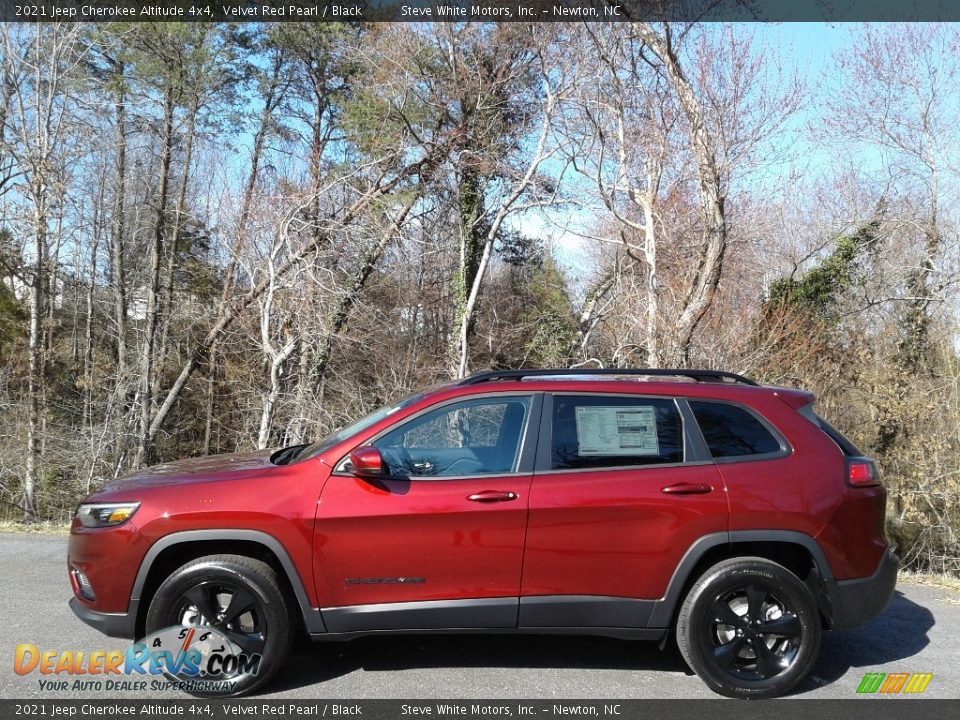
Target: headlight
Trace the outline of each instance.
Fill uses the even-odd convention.
[[[100,503],[82,504],[78,507],[75,516],[85,528],[96,528],[117,526],[129,520],[140,506],[139,502],[133,503]]]

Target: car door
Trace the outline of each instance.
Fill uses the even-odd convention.
[[[345,457],[323,488],[316,519],[315,540],[315,573],[319,596],[324,599],[323,617],[329,631],[342,632],[382,629],[425,629],[451,627],[512,627],[516,624],[527,507],[542,396],[532,394],[495,394],[452,401],[424,410],[370,441],[390,468],[389,477],[365,480],[351,475]]]
[[[727,530],[728,506],[722,476],[683,430],[687,407],[673,398],[586,394],[549,394],[544,404],[540,445],[531,492],[519,624],[530,627],[559,625],[645,627],[656,600],[662,597],[672,574],[686,550],[699,536]]]

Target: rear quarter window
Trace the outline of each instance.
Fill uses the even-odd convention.
[[[742,407],[722,402],[689,401],[689,405],[696,419],[706,443],[713,458],[726,458],[745,457],[777,453],[782,450],[781,443],[759,419]]]
[[[819,426],[834,442],[846,456],[862,456],[863,454],[857,446],[856,446],[838,430],[832,425],[821,417],[816,416]]]

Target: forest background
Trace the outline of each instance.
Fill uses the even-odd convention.
[[[818,410],[878,460],[890,494],[888,528],[908,566],[943,573],[960,572],[960,235],[960,28],[951,25],[491,24],[0,24],[0,518],[66,522],[82,495],[140,466],[188,456],[282,446],[317,438],[420,387],[480,370],[522,367],[706,367],[815,391]]]

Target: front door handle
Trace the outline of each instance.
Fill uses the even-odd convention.
[[[709,493],[714,489],[709,485],[683,482],[661,488],[662,493],[680,495],[703,494]]]
[[[518,494],[514,492],[506,491],[484,490],[470,495],[467,498],[469,501],[487,503],[511,501],[518,499]]]

